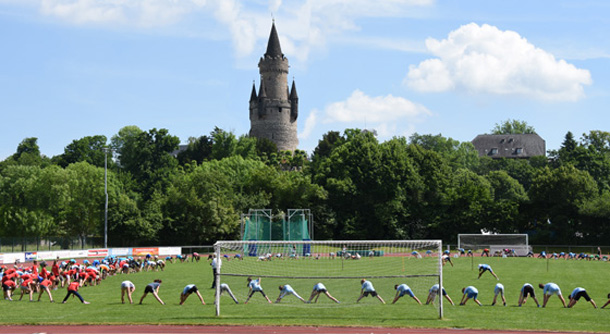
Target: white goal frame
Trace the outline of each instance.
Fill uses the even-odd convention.
[[[402,257],[403,264],[405,258],[412,258],[414,252],[418,249],[425,249],[433,251],[427,255],[436,259],[433,270],[437,273],[409,274],[393,274],[365,275],[366,278],[432,277],[437,277],[439,287],[443,287],[443,269],[442,257],[443,253],[441,240],[369,240],[329,241],[311,240],[313,241],[217,241],[214,245],[214,253],[217,259],[224,259],[222,250],[232,249],[231,253],[236,253],[244,257],[248,255],[246,250],[252,247],[266,247],[270,249],[285,248],[285,246],[298,247],[302,250],[313,248],[317,246],[326,246],[344,249],[360,245],[364,246],[388,249],[385,253],[376,254],[373,256],[397,256]],[[329,275],[321,270],[307,276],[296,276],[292,273],[267,275],[258,273],[254,274],[259,277],[302,279],[361,279],[363,275],[355,276],[351,275],[345,276]],[[252,276],[253,273],[223,272],[224,264],[216,269],[215,283],[216,289],[215,297],[216,315],[220,316],[220,292],[221,276],[241,276],[245,277]],[[443,295],[439,293],[438,318],[443,319]],[[337,252],[337,261],[343,262],[343,256]],[[393,249],[400,252],[392,253]]]
[[[458,243],[458,249],[462,248],[466,249],[475,250],[483,248],[489,248],[491,253],[490,255],[493,255],[495,251],[500,251],[507,248],[510,249],[514,249],[517,256],[526,256],[531,249],[529,245],[529,238],[528,234],[458,234],[457,245]],[[464,243],[462,240],[463,237],[476,238],[480,238],[482,242],[472,243]],[[525,242],[519,244],[507,242],[506,238],[521,238]],[[478,248],[474,249],[472,245],[476,245]]]

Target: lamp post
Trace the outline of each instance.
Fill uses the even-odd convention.
[[[105,162],[104,166],[105,168],[104,181],[105,203],[104,224],[104,248],[107,248],[108,230],[108,201],[107,180],[107,156],[109,149],[108,147],[103,148],[105,155]]]

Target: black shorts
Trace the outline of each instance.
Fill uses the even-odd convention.
[[[326,293],[327,291],[327,289],[318,289],[320,290],[316,290],[316,292],[321,293]]]
[[[586,291],[581,291],[579,292],[573,296],[573,300],[574,299],[578,301],[581,297],[584,297],[586,301],[590,302],[592,300]]]
[[[535,298],[535,291],[533,287],[534,286],[526,286],[524,287],[523,288],[523,297],[527,297],[528,295]]]
[[[153,293],[154,291],[154,290],[153,286],[147,285],[145,288],[144,292],[147,293]]]
[[[2,287],[3,291],[7,291],[12,289],[11,287],[5,284],[2,284]]]
[[[195,293],[199,290],[198,289],[194,284],[194,286],[190,288],[187,292],[188,293]]]
[[[263,290],[256,291],[254,290],[249,294],[248,298],[252,297],[252,295],[256,292],[260,292],[265,298],[266,296],[266,295]]]
[[[370,292],[364,292],[363,295],[365,297],[369,296],[369,293],[372,297],[376,297],[377,296],[377,292],[376,291],[372,291]]]

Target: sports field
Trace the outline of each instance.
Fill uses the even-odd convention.
[[[601,261],[551,260],[528,258],[453,258],[455,266],[444,266],[444,286],[455,303],[459,303],[462,287],[473,285],[479,289],[479,299],[485,306],[480,307],[470,301],[466,306],[453,306],[445,304],[445,319],[438,320],[436,307],[420,306],[406,295],[394,305],[390,304],[394,296],[393,285],[399,283],[407,283],[424,303],[431,282],[415,278],[399,280],[395,279],[372,280],[377,290],[388,304],[384,305],[370,296],[355,304],[360,291],[359,279],[328,279],[323,281],[332,295],[342,302],[338,305],[322,295],[317,304],[305,304],[289,295],[279,304],[268,304],[259,294],[255,294],[247,305],[243,304],[247,291],[245,277],[223,277],[223,282],[228,282],[241,303],[237,305],[227,296],[221,297],[221,316],[216,318],[213,303],[214,290],[210,289],[212,277],[208,261],[169,264],[164,272],[148,272],[110,277],[99,286],[80,288],[81,295],[92,304],[84,305],[72,297],[67,304],[50,303],[44,294],[41,302],[17,302],[1,301],[2,315],[1,322],[6,324],[175,324],[252,325],[358,326],[505,329],[610,332],[610,310],[595,309],[583,299],[572,309],[564,309],[557,297],[552,297],[546,309],[539,309],[531,299],[522,308],[516,307],[520,287],[527,282],[534,284],[552,282],[559,284],[566,298],[575,287],[584,287],[599,306],[603,305],[610,290],[606,282],[610,272],[610,263]],[[316,280],[262,278],[262,285],[271,300],[275,300],[279,293],[277,285],[290,283],[303,298],[307,299]],[[506,290],[508,305],[490,307],[494,286],[498,281],[487,272],[478,280],[477,263],[486,263],[492,266]],[[137,304],[145,286],[157,277],[163,280],[159,294],[167,305],[161,305],[150,294],[141,306]],[[195,296],[190,296],[185,305],[179,306],[179,295],[185,284],[197,284],[207,304],[203,306]],[[120,304],[120,283],[127,279],[135,283],[134,305]],[[404,261],[405,268],[416,267],[434,259],[408,257]],[[383,265],[383,258],[362,258],[361,263],[368,261],[371,268]],[[65,295],[65,288],[53,292],[55,300],[61,301]],[[272,266],[281,266],[280,261],[307,261],[303,260],[276,260]],[[537,294],[542,301],[541,289],[536,288]]]

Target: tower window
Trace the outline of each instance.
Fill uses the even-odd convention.
[[[489,153],[490,155],[494,155],[498,154],[498,149],[496,148],[492,148]]]

